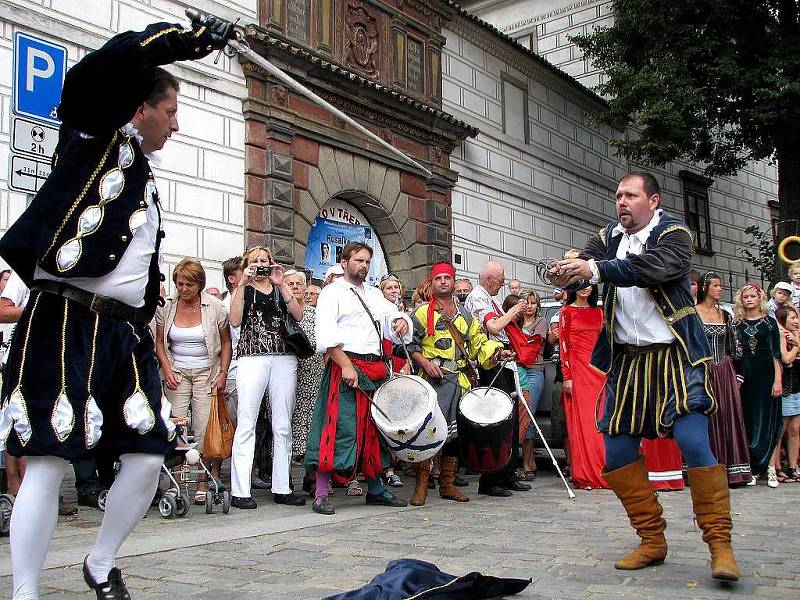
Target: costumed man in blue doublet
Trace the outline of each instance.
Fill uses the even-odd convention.
[[[590,365],[607,376],[604,412],[597,425],[604,435],[606,468],[601,473],[622,503],[641,540],[640,546],[614,564],[617,569],[638,569],[663,562],[667,553],[662,508],[651,488],[644,460],[639,453],[641,440],[673,435],[686,461],[695,517],[710,551],[712,577],[733,582],[741,576],[731,546],[730,500],[725,465],[718,464],[709,446],[708,417],[716,411],[716,403],[710,391],[707,368],[712,355],[691,295],[689,278],[693,248],[692,236],[685,224],[660,208],[661,193],[657,180],[648,172],[631,172],[620,181],[616,193],[617,223],[610,224],[589,241],[579,258],[559,261],[549,276],[555,285],[564,286],[577,282],[603,283],[605,325],[594,349]]]
[[[119,548],[150,506],[165,453],[174,446],[175,429],[169,418],[170,407],[162,395],[153,340],[148,327],[160,298],[159,247],[161,237],[161,210],[150,162],[178,127],[176,116],[178,81],[158,65],[200,58],[223,46],[235,35],[232,24],[209,15],[186,30],[178,25],[156,22],[141,32],[123,32],[80,60],[66,75],[58,115],[62,122],[51,173],[30,205],[0,241],[0,254],[32,291],[12,341],[0,403],[0,450],[4,445],[12,455],[29,457],[26,473],[11,515],[11,545],[14,600],[37,599],[40,575],[57,518],[59,488],[69,462],[94,454],[119,457],[120,470],[107,498],[104,519],[95,546],[83,562],[84,581],[104,600],[131,598],[114,560]]]

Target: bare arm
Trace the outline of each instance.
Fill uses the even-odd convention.
[[[0,323],[17,323],[20,317],[23,309],[16,306],[9,298],[0,298]]]

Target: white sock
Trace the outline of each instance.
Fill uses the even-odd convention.
[[[28,458],[24,477],[13,507],[10,532],[10,542],[13,576],[13,600],[37,600],[39,579],[42,571],[48,548],[57,522],[58,514],[59,491],[69,463],[62,458],[46,456],[33,456]]]
[[[95,545],[86,561],[89,572],[98,584],[108,581],[108,573],[115,565],[115,558],[122,544],[142,518],[150,506],[158,483],[163,457],[159,455],[138,453],[121,455],[120,460],[121,466],[107,497],[104,517]]]

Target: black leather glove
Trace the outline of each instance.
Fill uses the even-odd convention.
[[[234,24],[228,21],[210,14],[206,15],[194,14],[191,19],[192,23],[192,29],[195,33],[200,46],[205,47],[211,46],[214,49],[221,49],[225,47],[228,41],[234,38],[235,34]]]

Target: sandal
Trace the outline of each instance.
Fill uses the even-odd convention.
[[[347,484],[347,489],[346,496],[361,496],[365,493],[360,483],[356,478]]]
[[[197,490],[194,496],[194,505],[205,505],[206,499],[207,491]]]
[[[778,482],[781,483],[785,483],[789,481],[794,481],[794,478],[788,475],[783,471],[781,470],[782,471],[777,471],[776,476]]]

